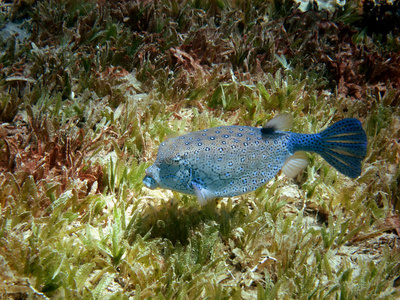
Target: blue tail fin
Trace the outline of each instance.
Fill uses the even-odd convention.
[[[366,134],[361,125],[360,120],[349,118],[337,122],[319,134],[321,143],[317,153],[323,157],[327,162],[343,174],[352,178],[358,177],[361,173],[361,162],[366,156],[367,139]]]

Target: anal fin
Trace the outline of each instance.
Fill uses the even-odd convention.
[[[291,178],[292,178],[296,177],[299,173],[307,167],[308,163],[308,158],[305,152],[296,152],[295,154],[286,159],[286,160],[282,168],[282,172],[287,176]]]

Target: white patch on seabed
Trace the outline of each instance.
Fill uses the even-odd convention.
[[[330,12],[334,12],[337,7],[342,7],[346,4],[346,0],[314,0],[317,2],[319,11],[320,10],[326,10]],[[311,6],[312,8],[312,2],[314,1],[306,0],[294,0],[295,2],[300,4],[299,9],[304,12],[308,10]]]
[[[290,200],[300,200],[302,197],[297,186],[292,185],[290,186],[285,186],[281,188],[280,189],[280,195],[282,198],[283,199],[288,200],[290,201],[288,202],[294,202]]]
[[[174,198],[173,192],[171,190],[163,189],[157,189],[153,190],[149,189],[146,188],[146,195],[141,197],[140,196],[140,200],[144,202],[143,204],[159,205],[173,198]]]

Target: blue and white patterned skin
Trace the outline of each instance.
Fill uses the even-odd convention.
[[[195,132],[166,140],[160,145],[156,161],[146,171],[146,175],[143,181],[148,188],[154,189],[158,187],[198,196],[199,203],[203,205],[215,197],[229,197],[244,194],[255,190],[270,180],[282,169],[286,175],[293,177],[306,167],[308,160],[302,151],[315,152],[319,154],[340,172],[352,178],[358,177],[361,173],[361,162],[366,156],[367,137],[358,119],[344,119],[334,124],[323,132],[316,134],[300,134],[281,130],[290,128],[293,120],[289,114],[282,114],[273,119],[262,128],[243,126],[222,126]]]

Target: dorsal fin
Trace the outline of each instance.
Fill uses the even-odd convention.
[[[274,132],[275,131],[284,131],[290,129],[293,125],[293,118],[291,114],[285,113],[277,116],[272,119],[266,123],[266,125],[260,131],[264,134],[270,134]]]

